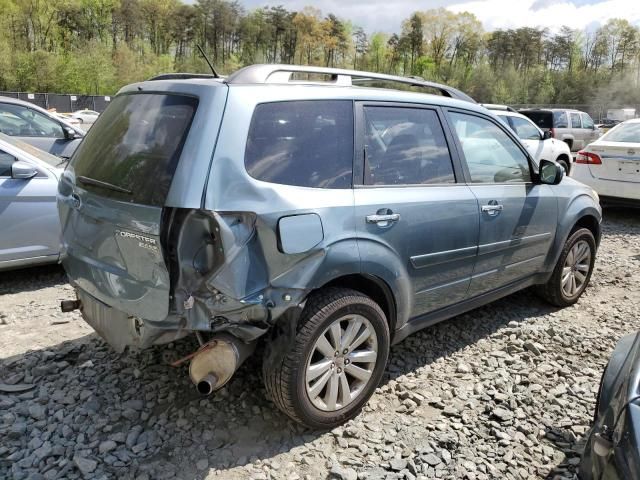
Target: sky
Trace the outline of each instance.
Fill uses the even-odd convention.
[[[348,19],[368,32],[379,31],[390,33],[399,31],[403,20],[415,11],[443,7],[455,12],[467,11],[476,15],[483,24],[486,30],[526,26],[536,27],[541,26],[556,30],[563,25],[568,25],[573,28],[588,29],[595,28],[609,19],[615,17],[628,19],[632,23],[640,25],[640,0],[422,0],[264,0],[241,0],[241,4],[250,9],[258,6],[271,5],[282,5],[289,9],[299,9],[308,5],[319,8],[323,14],[333,13],[342,18]]]

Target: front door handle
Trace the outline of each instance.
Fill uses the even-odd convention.
[[[367,223],[374,223],[381,227],[387,227],[396,222],[400,220],[400,214],[394,213],[389,209],[380,209],[376,214],[370,215],[365,216]]]
[[[495,216],[499,214],[503,209],[503,205],[499,204],[490,204],[488,205],[483,205],[481,208],[482,212],[486,213],[491,216]]]

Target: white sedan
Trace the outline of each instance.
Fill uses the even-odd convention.
[[[98,112],[86,109],[82,110],[79,110],[72,113],[70,117],[77,119],[81,124],[85,124],[92,125],[97,119],[100,114]]]
[[[624,122],[611,129],[607,133],[578,153],[572,168],[571,176],[577,180],[592,187],[600,196],[603,203],[630,205],[640,205],[640,119],[632,119]]]
[[[563,167],[566,173],[569,173],[571,162],[571,150],[565,142],[552,138],[548,132],[544,132],[539,128],[527,117],[506,106],[490,105],[484,105],[491,111],[514,131],[527,149],[531,156],[538,162],[543,159],[556,161]]]

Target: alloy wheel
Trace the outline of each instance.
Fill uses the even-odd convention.
[[[316,340],[308,360],[305,373],[306,391],[310,401],[318,409],[324,411],[333,411],[340,410],[354,401],[361,395],[372,376],[378,356],[378,343],[375,330],[370,322],[364,316],[353,314],[341,317],[333,321]]]
[[[568,254],[565,260],[562,272],[561,283],[562,292],[566,297],[571,298],[580,293],[584,287],[588,276],[591,263],[591,250],[589,244],[584,240],[580,240],[573,245]]]

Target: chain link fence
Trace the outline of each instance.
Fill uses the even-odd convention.
[[[100,112],[104,111],[111,100],[111,96],[85,95],[59,94],[47,93],[6,92],[0,91],[0,96],[5,96],[27,101],[46,109],[54,109],[60,113],[68,113],[83,109],[88,109]]]

